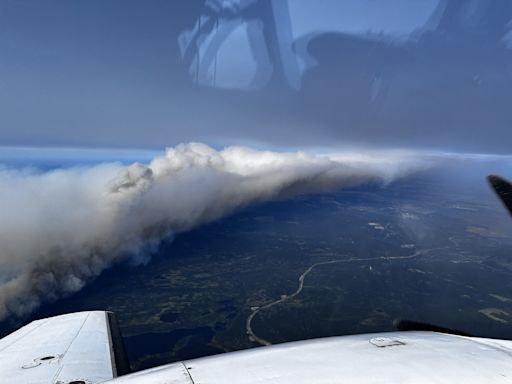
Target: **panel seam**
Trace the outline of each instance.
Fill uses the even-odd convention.
[[[189,371],[184,362],[180,362],[180,363],[184,368],[187,374],[189,379],[192,384],[196,384],[195,383]]]

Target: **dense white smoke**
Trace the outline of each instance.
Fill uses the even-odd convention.
[[[135,262],[145,262],[162,239],[221,217],[239,208],[255,202],[284,197],[298,193],[324,191],[370,181],[390,182],[395,178],[420,168],[425,164],[408,154],[382,153],[371,156],[339,154],[321,156],[303,153],[279,153],[232,147],[217,151],[203,144],[191,143],[168,149],[165,155],[154,159],[148,166],[136,163],[129,166],[114,164],[56,170],[44,173],[27,170],[0,169],[0,320],[10,315],[19,316],[30,312],[44,302],[53,300],[78,290],[113,263],[129,259]]]

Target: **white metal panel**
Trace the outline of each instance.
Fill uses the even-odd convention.
[[[170,364],[146,370],[120,377],[109,383],[110,384],[135,384],[133,383],[142,384],[198,384],[192,380],[190,375],[184,364],[179,362],[180,363]]]
[[[99,383],[113,378],[112,362],[106,313],[101,311],[94,311],[68,314],[35,321],[15,332],[0,340],[0,382],[14,382],[18,384],[28,383],[32,384],[65,383],[74,380],[83,380],[88,383]]]
[[[183,363],[194,384],[260,384],[271,383],[275,384],[396,383],[512,383],[512,342],[497,340],[471,338],[428,332],[394,332],[329,338],[284,344],[187,361]],[[174,364],[116,379],[111,383],[161,384],[166,383],[180,384],[189,383],[178,364]]]

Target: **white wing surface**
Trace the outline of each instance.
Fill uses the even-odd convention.
[[[34,321],[15,332],[0,340],[0,383],[35,384],[66,384],[71,383],[90,384],[104,382],[117,376],[120,364],[116,363],[113,339],[114,334],[111,330],[111,314],[103,311],[73,313]]]
[[[512,383],[512,341],[473,338],[430,332],[393,332],[328,338],[263,347],[177,363],[117,378],[111,384],[231,384],[235,383],[252,384],[280,384],[417,383],[465,383]]]
[[[397,332],[336,337],[282,344],[175,363],[115,378],[125,372],[115,343],[116,332],[109,320],[109,313],[97,311],[70,314],[36,321],[0,340],[0,383],[41,384],[88,384],[106,382],[113,384],[267,384],[425,383],[512,383],[512,341],[467,337],[434,332]]]

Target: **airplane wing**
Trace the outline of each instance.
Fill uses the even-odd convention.
[[[69,314],[36,321],[0,340],[0,382],[13,382],[23,384],[91,384],[103,382],[114,384],[193,384],[204,383],[227,384],[237,383],[252,384],[284,384],[389,383],[510,383],[512,379],[512,341],[480,338],[426,331],[393,332],[335,337],[287,343],[179,362],[127,375],[115,377],[127,372],[113,340],[117,337],[108,312],[95,311]]]
[[[118,328],[112,313],[101,311],[73,313],[34,321],[0,340],[0,382],[11,382],[21,384],[70,384],[91,384],[104,382],[128,371],[128,366]]]
[[[503,178],[499,176],[495,175],[489,175],[487,178],[490,184],[509,212],[512,216],[512,184]]]
[[[438,384],[459,383],[510,383],[512,379],[512,341],[476,338],[432,332],[409,331],[334,337],[262,347],[176,363],[113,379],[112,384],[195,384],[204,383],[227,384],[239,383],[248,384],[289,384],[384,383],[434,383]]]

